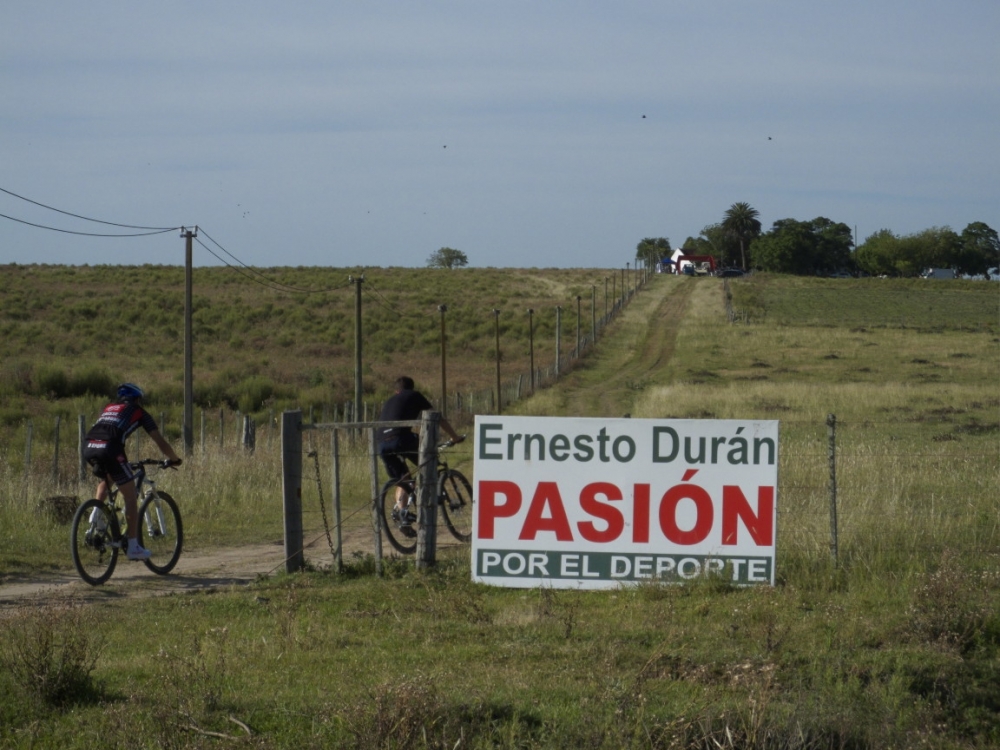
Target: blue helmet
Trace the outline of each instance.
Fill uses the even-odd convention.
[[[137,385],[130,383],[124,383],[119,386],[117,390],[117,398],[125,400],[140,399],[144,397],[144,392]]]

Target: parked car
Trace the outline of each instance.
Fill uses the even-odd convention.
[[[957,274],[954,269],[946,268],[928,268],[921,274],[921,278],[930,279],[953,279],[957,278]]]
[[[725,268],[721,269],[717,272],[717,276],[727,278],[741,277],[745,275],[744,271],[738,268]]]

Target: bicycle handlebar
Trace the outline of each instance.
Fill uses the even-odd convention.
[[[449,440],[445,442],[438,445],[438,449],[444,449],[449,448],[459,443],[464,441],[466,439],[466,435],[460,435],[458,440]]]
[[[134,462],[135,465],[148,466],[157,466],[162,469],[171,468],[175,468],[183,462],[179,458],[176,462],[169,459],[155,459],[149,458]]]

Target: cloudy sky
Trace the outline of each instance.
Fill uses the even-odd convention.
[[[8,0],[0,9],[0,190],[0,263],[183,263],[184,244],[177,230],[146,237],[93,237],[67,233],[126,234],[146,231],[89,222],[27,202],[22,197],[79,216],[140,227],[201,226],[206,246],[231,263],[220,247],[248,265],[421,266],[438,247],[460,248],[473,266],[623,267],[643,237],[669,237],[675,246],[713,222],[735,201],[749,201],[767,229],[777,219],[826,217],[855,227],[861,240],[882,227],[902,235],[945,224],[959,231],[974,220],[1000,230],[1000,3],[994,0],[844,0],[832,4],[795,0],[413,0],[148,3]],[[221,261],[196,244],[195,263],[216,266]]]

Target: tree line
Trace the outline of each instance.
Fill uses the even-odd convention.
[[[681,248],[688,254],[713,256],[720,267],[734,267],[800,275],[830,275],[836,273],[859,275],[905,277],[917,276],[926,268],[953,268],[960,275],[996,275],[1000,264],[1000,239],[997,232],[984,222],[971,222],[959,233],[948,227],[934,227],[908,235],[898,235],[887,229],[880,229],[856,247],[853,232],[847,224],[820,217],[807,221],[786,218],[775,221],[769,231],[763,231],[758,211],[747,203],[735,203],[725,212],[721,221],[704,227],[698,237],[688,237]],[[668,238],[645,238],[637,245],[637,257],[653,263],[672,254]]]

